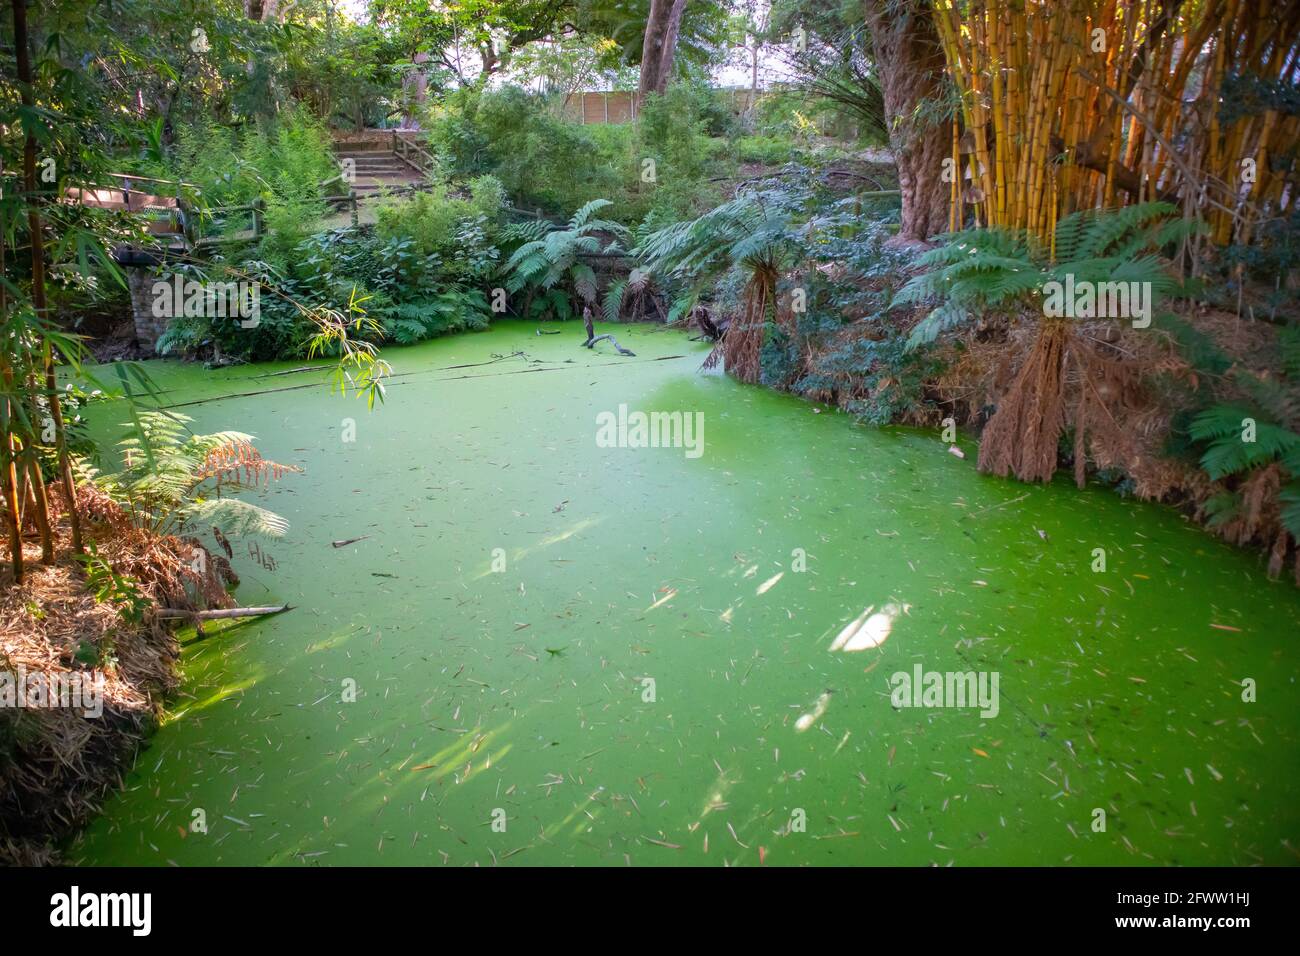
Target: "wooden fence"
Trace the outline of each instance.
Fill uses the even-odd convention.
[[[570,94],[565,101],[562,113],[566,119],[584,124],[618,124],[633,121],[640,110],[636,91],[587,91]],[[737,114],[745,112],[750,108],[753,95],[750,89],[728,89],[719,91],[720,95],[730,100],[732,111]]]

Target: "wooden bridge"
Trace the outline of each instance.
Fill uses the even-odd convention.
[[[206,206],[198,184],[127,173],[111,173],[107,185],[66,188],[62,202],[133,214],[143,220],[148,236],[112,249],[114,261],[128,269],[137,341],[152,349],[169,322],[153,316],[149,294],[157,267],[206,260],[229,245],[256,241],[264,235],[265,200],[236,205]],[[374,222],[374,208],[384,196],[406,195],[431,185],[438,162],[416,139],[414,133],[391,131],[365,141],[336,144],[334,151],[341,173],[319,184],[331,213],[321,225],[327,229]],[[542,218],[539,213],[510,210],[523,217]]]

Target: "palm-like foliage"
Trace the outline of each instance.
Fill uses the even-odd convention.
[[[185,415],[144,412],[132,424],[132,432],[119,443],[124,455],[122,471],[97,479],[103,489],[126,508],[135,523],[158,534],[180,533],[192,527],[212,525],[231,535],[259,534],[278,538],[288,530],[287,520],[261,507],[223,494],[260,487],[300,468],[267,461],[252,444],[253,437],[233,430],[204,435],[191,434],[186,426],[190,420]]]
[[[913,330],[907,346],[914,348],[934,341],[942,333],[966,323],[974,316],[994,309],[1020,310],[1039,307],[1035,300],[1049,281],[1063,283],[1072,275],[1074,282],[1149,282],[1153,301],[1179,292],[1180,285],[1155,252],[1195,231],[1196,225],[1183,220],[1167,220],[1174,207],[1164,202],[1151,202],[1109,211],[1079,211],[1059,221],[1055,235],[1055,259],[1024,233],[995,228],[960,232],[942,237],[946,243],[922,256],[917,264],[928,269],[908,282],[895,300],[899,305],[942,300]]]
[[[780,188],[746,191],[694,220],[677,223],[658,230],[645,237],[633,252],[653,271],[691,280],[709,280],[733,266],[740,267],[751,275],[762,272],[777,274],[794,260],[800,251],[799,238],[802,231],[796,224],[807,198],[804,192]]]
[[[589,202],[578,210],[564,229],[556,228],[548,223],[531,223],[514,229],[514,237],[525,239],[503,266],[507,289],[512,293],[526,288],[544,295],[555,292],[561,293],[547,300],[563,318],[571,311],[560,307],[567,304],[567,292],[571,291],[585,304],[596,302],[597,286],[595,272],[580,259],[583,254],[609,253],[618,250],[620,241],[628,237],[627,228],[610,220],[592,218],[596,212],[612,204],[610,200],[598,199]],[[602,250],[601,233],[614,237]]]
[[[783,271],[798,261],[803,251],[802,239],[809,226],[800,222],[808,196],[801,190],[777,187],[763,190],[747,190],[696,219],[667,226],[644,237],[634,251],[650,271],[676,283],[682,291],[675,300],[668,318],[677,318],[692,305],[702,289],[714,282],[722,273],[737,267],[747,276],[744,315],[732,325],[724,339],[706,361],[706,366],[716,363],[720,354],[725,360],[725,369],[745,382],[759,379],[759,359],[767,320],[777,317],[776,284]]]

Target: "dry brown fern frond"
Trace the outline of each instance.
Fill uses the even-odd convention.
[[[248,440],[241,438],[231,438],[210,451],[195,472],[195,484],[214,479],[219,493],[223,485],[239,488],[260,487],[291,473],[301,473],[302,469],[298,466],[281,464],[264,458],[258,449]]]

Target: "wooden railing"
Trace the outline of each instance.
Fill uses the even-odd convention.
[[[426,176],[432,175],[437,166],[436,158],[413,139],[413,134],[402,134],[395,130],[392,133],[392,146],[394,154],[400,159],[416,171]]]
[[[359,224],[358,202],[356,193],[346,176],[340,174],[319,184],[323,191],[337,183],[342,183],[348,186],[347,193],[339,195],[325,195],[324,202],[329,206],[345,206],[350,210],[352,227]]]

